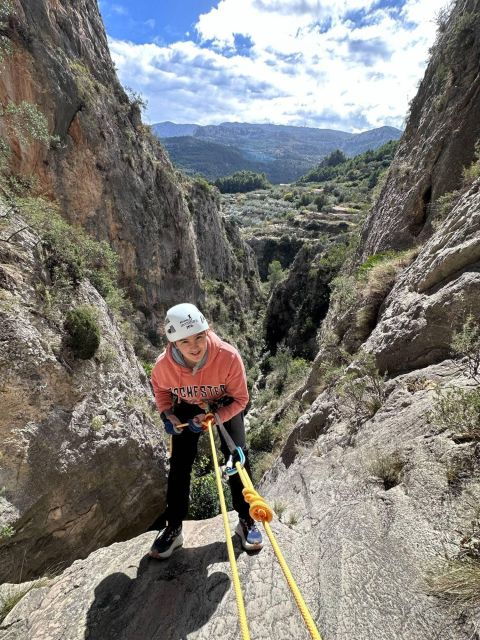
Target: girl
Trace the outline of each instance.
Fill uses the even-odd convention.
[[[205,318],[194,304],[182,303],[168,309],[165,321],[165,332],[169,342],[167,349],[160,355],[152,371],[152,382],[157,406],[163,420],[166,432],[172,435],[172,448],[168,478],[166,518],[168,524],[151,548],[149,556],[156,558],[168,558],[174,549],[183,544],[182,523],[188,513],[191,469],[196,456],[199,437],[202,433],[201,424],[208,410],[215,410],[234,442],[244,450],[246,459],[245,467],[250,474],[245,439],[243,412],[249,400],[244,366],[238,351],[231,345],[223,341],[211,330]],[[239,522],[235,530],[240,537],[244,548],[248,550],[258,550],[262,548],[262,535],[249,515],[249,507],[243,497],[241,480],[236,474],[229,477],[233,505],[239,516]],[[222,455],[228,458],[229,450],[220,433]]]

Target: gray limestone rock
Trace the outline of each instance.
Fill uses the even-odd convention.
[[[381,369],[393,372],[412,370],[444,359],[449,356],[453,332],[459,330],[469,314],[480,318],[480,185],[478,181],[453,209],[446,219],[423,247],[415,260],[400,276],[392,291],[384,302],[377,325],[364,345],[366,349],[373,352]]]
[[[395,379],[388,400],[357,434],[352,447],[344,436],[348,426],[344,418],[335,419],[313,439],[308,448],[300,448],[287,467],[280,457],[263,482],[262,492],[281,515],[273,524],[274,532],[322,636],[327,640],[431,640],[440,637],[450,640],[470,640],[479,627],[473,616],[432,596],[425,577],[442,561],[445,551],[454,554],[461,531],[472,513],[471,495],[477,495],[480,488],[475,478],[464,479],[455,491],[448,481],[447,470],[450,461],[466,446],[455,444],[449,433],[439,431],[429,418],[436,385],[444,386],[457,379],[455,366],[448,363]],[[150,534],[96,551],[85,560],[78,561],[53,581],[27,593],[0,626],[0,640],[133,640],[228,639],[239,638],[238,619],[224,540],[221,516],[209,521],[185,523],[185,546],[165,562],[149,560],[146,555],[154,536]],[[302,640],[308,635],[268,543],[259,555],[246,555],[234,541],[252,640],[268,637]],[[403,470],[396,485],[386,488],[374,461],[383,453],[396,453],[404,462]],[[324,408],[320,398],[313,410]],[[236,518],[230,514],[232,528]]]
[[[84,303],[95,308],[101,333],[101,343],[96,355],[88,360],[77,360],[63,346],[64,332],[46,299],[42,299],[39,286],[43,266],[37,237],[25,229],[9,243],[0,242],[0,274],[5,274],[6,286],[0,286],[0,488],[0,527],[10,526],[14,532],[0,540],[0,576],[2,580],[17,581],[61,567],[105,544],[145,530],[163,508],[165,495],[166,452],[161,429],[145,374],[98,292],[86,280],[78,285],[69,304],[71,308]],[[10,231],[23,228],[22,220],[12,218]],[[9,229],[4,227],[2,237],[9,237]]]
[[[480,53],[480,5],[478,0],[458,0],[443,30],[439,31],[429,64],[416,96],[413,100],[405,132],[402,138],[380,198],[372,210],[364,230],[361,252],[364,257],[388,249],[405,248],[430,236],[432,232],[431,220],[435,217],[436,200],[443,194],[459,188],[462,182],[462,170],[474,160],[475,145],[480,136],[480,78],[478,72],[478,61]]]

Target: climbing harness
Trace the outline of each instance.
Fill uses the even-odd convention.
[[[216,424],[226,442],[230,455],[226,467],[227,476],[238,473],[244,487],[243,492],[244,497],[250,506],[249,511],[250,515],[254,520],[262,522],[275,554],[311,637],[315,640],[322,640],[307,606],[284,558],[269,523],[273,517],[273,510],[254,488],[250,478],[244,467],[245,456],[241,447],[237,447],[221,421],[218,414],[208,413],[202,423],[208,431],[209,435],[218,493],[226,536],[227,548],[232,571],[233,581],[243,640],[250,640],[250,636],[232,540],[232,535],[229,523],[218,461],[212,427]],[[236,454],[239,459],[233,463]]]

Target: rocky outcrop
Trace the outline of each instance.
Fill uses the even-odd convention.
[[[290,267],[299,251],[304,244],[304,239],[297,237],[285,229],[281,235],[277,234],[252,235],[248,239],[248,243],[255,253],[257,261],[260,278],[265,282],[268,278],[268,270],[270,263],[275,260],[279,261],[283,269]]]
[[[76,3],[23,0],[16,0],[6,33],[13,45],[13,53],[5,58],[0,79],[0,92],[4,104],[25,101],[37,105],[47,117],[51,134],[59,139],[49,150],[37,143],[25,145],[0,123],[0,132],[5,135],[14,153],[12,170],[25,176],[36,175],[41,190],[58,199],[64,216],[71,222],[82,226],[97,238],[107,240],[120,256],[122,283],[143,316],[138,316],[144,329],[154,331],[168,306],[178,302],[179,298],[202,301],[200,263],[205,264],[204,256],[199,255],[192,216],[187,205],[187,194],[191,185],[175,171],[158,141],[142,123],[138,99],[128,97],[118,81],[108,50],[103,24],[95,2],[84,0]],[[233,252],[223,233],[215,234],[218,224],[211,226],[209,238],[220,256]],[[204,213],[196,207],[194,215],[220,218],[214,206]],[[220,279],[231,270],[217,264],[214,277]]]
[[[236,223],[231,219],[219,215],[220,203],[220,195],[217,189],[202,180],[194,180],[188,186],[188,204],[194,226],[196,241],[196,250],[204,277],[234,284],[239,303],[250,308],[260,295],[257,264],[252,250],[242,239]]]
[[[470,640],[479,622],[470,615],[460,615],[429,593],[426,576],[445,552],[455,552],[455,530],[462,531],[473,507],[467,488],[475,495],[478,487],[473,480],[460,480],[462,491],[454,493],[447,477],[448,466],[458,455],[473,456],[472,447],[455,444],[448,433],[441,433],[427,420],[436,384],[446,385],[456,377],[456,366],[447,363],[395,380],[385,405],[358,433],[352,448],[347,420],[329,417],[308,448],[299,448],[287,465],[280,459],[264,481],[265,494],[282,514],[272,525],[293,574],[304,595],[322,636],[331,640],[400,639],[430,640],[438,634],[449,640]],[[240,634],[221,517],[209,521],[185,523],[185,546],[164,563],[145,558],[154,535],[150,534],[94,552],[88,559],[78,561],[57,578],[28,592],[0,626],[1,640],[47,639],[52,640],[108,639],[125,640],[236,638]],[[256,557],[242,553],[235,538],[236,552],[252,638],[304,639],[307,634],[269,545]],[[394,452],[403,462],[403,472],[394,486],[385,486],[375,463],[382,454]],[[313,415],[324,401],[320,397],[308,414]],[[10,588],[4,584],[0,596]]]
[[[316,338],[317,329],[327,314],[330,294],[329,283],[337,271],[321,260],[327,247],[323,242],[304,244],[298,253],[286,279],[275,287],[269,299],[265,317],[265,334],[266,346],[271,353],[275,353],[279,344],[283,343],[297,357],[313,359],[318,349]]]
[[[17,581],[63,567],[103,545],[144,531],[163,509],[165,497],[166,452],[158,417],[154,409],[146,376],[101,296],[86,280],[78,284],[67,304],[70,309],[84,304],[95,308],[101,335],[100,347],[93,358],[80,361],[65,349],[65,332],[52,313],[52,299],[45,296],[42,285],[48,278],[45,266],[46,254],[39,240],[20,219],[3,219],[0,246],[0,488],[0,580]]]
[[[458,0],[450,16],[441,26],[428,68],[412,103],[406,128],[378,203],[373,209],[365,227],[361,253],[366,256],[388,249],[401,249],[423,241],[431,235],[432,229],[430,222],[435,216],[435,203],[440,196],[461,186],[463,169],[472,162],[476,143],[480,137],[480,77],[478,65],[480,54],[480,5],[478,0]]]
[[[416,260],[403,272],[386,300],[378,323],[365,344],[365,348],[375,354],[378,365],[384,371],[394,372],[411,370],[444,360],[450,355],[453,332],[460,330],[469,314],[480,319],[480,180],[471,189],[454,208],[442,225],[422,248]]]

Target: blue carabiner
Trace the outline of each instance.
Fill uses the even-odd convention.
[[[235,474],[237,473],[237,469],[233,467],[233,459],[231,454],[226,465],[225,470],[226,474],[230,476]],[[236,450],[239,456],[239,461],[242,467],[244,466],[245,462],[245,456],[242,448],[237,446]]]

